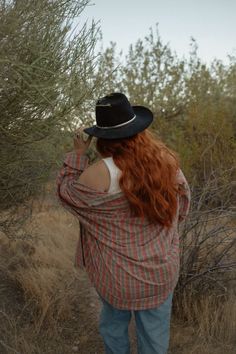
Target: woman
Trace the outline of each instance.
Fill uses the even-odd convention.
[[[82,129],[79,130],[74,141],[75,151],[68,154],[58,178],[58,194],[64,206],[74,213],[80,222],[81,229],[76,258],[77,265],[85,268],[103,303],[99,326],[104,342],[106,353],[123,354],[130,353],[128,329],[132,311],[135,317],[137,336],[138,354],[164,354],[168,350],[171,309],[173,292],[177,282],[179,273],[179,248],[178,225],[187,215],[189,208],[190,194],[187,182],[179,167],[176,156],[161,142],[155,139],[147,129],[153,119],[152,111],[142,106],[131,106],[126,96],[120,93],[114,93],[96,101],[96,125],[83,131],[90,136],[85,143],[81,137]],[[93,136],[97,138],[96,146],[101,158],[98,162],[88,167],[88,159],[85,154]]]

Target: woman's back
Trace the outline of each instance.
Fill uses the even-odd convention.
[[[180,170],[177,177],[178,184],[183,185],[185,194],[180,196],[176,217],[170,228],[164,226],[158,223],[150,223],[147,218],[143,219],[137,216],[131,215],[131,210],[124,193],[109,193],[92,189],[78,181],[78,173],[87,170],[88,158],[74,153],[68,154],[58,177],[58,194],[64,206],[79,218],[81,228],[76,257],[76,264],[80,267],[85,266],[91,281],[101,296],[114,306],[121,309],[145,309],[155,307],[162,303],[169,293],[175,287],[179,273],[179,256],[178,219],[182,220],[188,212],[190,195],[188,186],[183,174]],[[100,160],[98,165],[109,174],[104,161]]]

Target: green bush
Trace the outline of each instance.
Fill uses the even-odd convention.
[[[83,119],[83,113],[87,111],[88,100],[91,96],[94,88],[91,78],[96,62],[94,51],[99,29],[96,24],[84,25],[76,29],[73,23],[74,19],[79,16],[89,1],[85,0],[77,1],[72,0],[62,1],[37,0],[39,1],[24,0],[20,1],[0,1],[0,109],[1,113],[0,134],[0,191],[1,195],[0,210],[18,205],[39,191],[44,181],[46,181],[55,162],[62,153],[66,134],[74,129],[75,125]]]

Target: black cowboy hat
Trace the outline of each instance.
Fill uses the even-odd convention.
[[[96,122],[97,124],[89,128],[85,128],[84,131],[86,134],[100,138],[109,139],[118,139],[131,137],[144,130],[152,123],[153,119],[153,115],[151,111],[147,108],[142,106],[132,106],[125,95],[121,93],[113,93],[104,97],[103,97],[96,102]]]

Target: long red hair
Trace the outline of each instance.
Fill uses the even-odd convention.
[[[131,214],[135,216],[146,217],[152,222],[158,222],[167,227],[171,225],[177,210],[177,197],[178,189],[176,183],[176,175],[179,164],[176,154],[164,145],[160,140],[156,139],[148,129],[132,137],[123,139],[107,139],[97,138],[96,147],[99,153],[104,157],[112,156],[115,163],[122,172],[119,183],[121,188],[128,200],[131,208]]]

